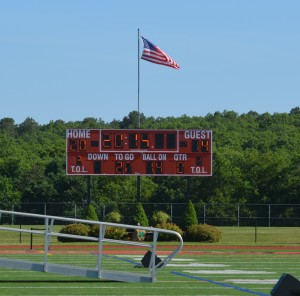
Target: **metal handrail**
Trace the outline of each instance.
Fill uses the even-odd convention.
[[[51,236],[71,238],[75,238],[87,241],[98,242],[98,249],[96,275],[89,270],[90,272],[79,271],[76,273],[93,277],[136,282],[154,282],[159,271],[161,271],[179,252],[183,246],[183,241],[181,235],[175,231],[157,228],[123,224],[97,221],[69,218],[55,216],[34,214],[19,212],[0,210],[0,222],[3,215],[21,216],[44,220],[44,226],[45,230],[35,230],[19,229],[1,226],[0,225],[0,230],[21,232],[44,235],[44,261],[42,264],[42,268],[31,265],[26,265],[10,260],[0,260],[0,265],[8,267],[13,267],[18,266],[22,269],[27,269],[41,271],[47,272],[48,271],[70,274],[75,274],[71,269],[65,269],[62,271],[63,267],[54,267],[48,264],[48,255]],[[136,274],[128,273],[124,274],[113,271],[109,271],[103,270],[101,265],[102,261],[103,251],[102,253],[104,243],[112,243],[136,246],[147,248],[151,250],[152,254],[148,270],[150,271],[147,278],[144,274],[138,277]],[[153,234],[152,242],[147,243],[143,242],[111,239],[105,238],[105,230],[107,226],[119,227],[129,229],[137,229],[152,232]],[[99,233],[98,237],[82,236],[53,232],[52,229],[55,221],[60,221],[76,223],[99,225]],[[155,266],[155,260],[157,249],[157,241],[159,233],[165,233],[173,235],[179,240],[179,244],[173,251],[157,264]]]

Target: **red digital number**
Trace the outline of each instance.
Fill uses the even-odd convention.
[[[153,162],[155,161],[147,161],[146,164],[146,174],[163,174],[163,162],[161,161]]]
[[[123,146],[123,135],[121,134],[115,134],[115,138],[114,147],[117,148],[122,148]]]
[[[77,140],[73,139],[70,139],[69,144],[69,151],[77,151]]]
[[[148,149],[149,147],[149,142],[150,144],[149,138],[149,134],[141,134],[141,148],[144,149]]]
[[[87,140],[80,140],[79,143],[79,150],[81,151],[85,151],[86,149],[86,144],[87,146],[86,141]]]
[[[183,174],[184,172],[184,166],[183,162],[177,162],[176,167],[176,173],[179,174]]]
[[[130,162],[125,162],[125,163],[121,161],[116,161],[115,164],[115,173],[118,174],[123,174],[123,173],[127,174],[131,174],[132,172],[132,163]]]
[[[207,140],[201,140],[201,152],[209,152],[209,141]]]
[[[110,134],[104,134],[103,136],[102,147],[106,149],[112,148],[111,147],[111,138]]]

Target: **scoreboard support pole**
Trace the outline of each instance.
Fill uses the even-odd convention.
[[[139,176],[137,176],[137,202],[140,202],[141,194],[141,177]]]
[[[86,202],[88,207],[91,202],[91,186],[90,181],[91,183],[90,179],[90,175],[88,175],[86,176],[87,184],[87,189]]]
[[[191,182],[191,178],[192,177],[188,176],[186,178],[186,187],[185,198],[187,202],[190,198],[190,194]]]

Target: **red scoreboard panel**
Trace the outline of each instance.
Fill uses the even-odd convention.
[[[127,175],[168,176],[212,176],[212,130],[148,130],[138,129],[134,130],[112,129],[68,129],[66,132],[66,171],[67,175]]]

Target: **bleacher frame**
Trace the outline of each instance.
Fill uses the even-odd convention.
[[[36,221],[37,219],[44,220],[43,230],[32,230],[19,228],[15,228],[10,225],[0,226],[0,230],[34,234],[40,235],[44,235],[44,253],[43,262],[34,262],[16,259],[6,258],[0,257],[0,266],[4,267],[41,272],[45,272],[62,274],[70,276],[80,276],[99,279],[128,282],[155,282],[157,275],[179,252],[183,246],[183,241],[181,235],[174,231],[163,229],[133,225],[121,224],[69,218],[10,211],[0,210],[0,223],[3,216],[11,216],[12,219],[17,216],[32,219]],[[48,262],[49,253],[51,238],[55,236],[82,240],[97,243],[97,256],[95,268],[75,267],[70,265],[54,264]],[[135,246],[145,248],[146,252],[151,250],[151,256],[147,273],[127,272],[115,270],[110,270],[102,268],[103,248],[106,243],[113,244],[117,244]],[[110,239],[105,237],[105,231],[107,226],[111,226],[134,230],[137,229],[153,233],[152,241],[147,242],[141,241],[122,240]],[[60,224],[79,223],[91,225],[99,225],[99,237],[73,235],[52,231],[56,221]],[[173,236],[177,239],[178,245],[169,254],[156,264],[157,248],[157,241],[160,233],[165,233]]]

